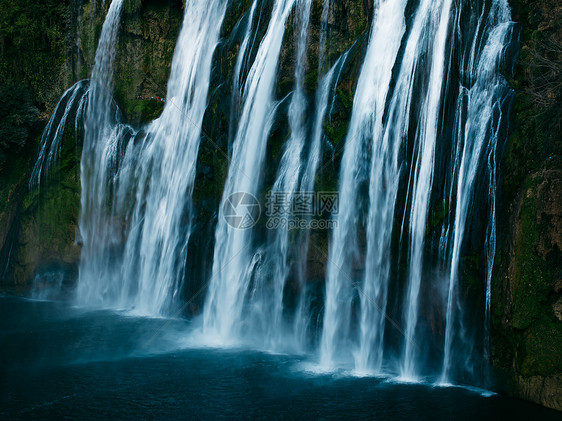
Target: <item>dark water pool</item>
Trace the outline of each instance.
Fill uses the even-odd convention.
[[[440,419],[467,420],[532,419],[536,420],[561,419],[560,414],[535,405],[498,395],[488,396],[461,388],[436,388],[426,385],[392,383],[384,379],[347,377],[339,375],[313,375],[300,369],[307,362],[305,357],[267,354],[244,350],[192,349],[181,346],[181,337],[190,329],[186,321],[129,317],[107,311],[86,311],[73,308],[64,303],[40,302],[7,297],[0,299],[0,419],[59,419],[64,418],[117,419],[343,419],[386,419],[429,420]]]

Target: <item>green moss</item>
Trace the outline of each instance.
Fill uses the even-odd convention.
[[[431,211],[426,227],[425,235],[428,235],[436,229],[443,222],[447,215],[451,212],[451,208],[449,198],[444,198],[437,203]]]
[[[53,108],[63,88],[61,84],[67,52],[66,48],[67,24],[70,15],[70,11],[67,3],[56,0],[30,0],[26,1],[0,0],[0,39],[2,60],[0,60],[0,79],[4,83],[9,82],[26,87],[32,92],[33,98],[42,110],[49,110]]]
[[[229,8],[226,13],[221,30],[221,36],[226,38],[230,34],[243,15],[248,12],[251,6],[251,0],[236,0],[229,3]]]
[[[520,229],[516,241],[517,246],[515,251],[516,259],[516,268],[513,283],[512,297],[513,301],[513,326],[518,329],[526,329],[544,313],[543,307],[546,302],[551,286],[553,275],[549,266],[536,252],[535,248],[541,234],[537,225],[537,217],[536,200],[532,194],[534,188],[539,184],[540,180],[532,179],[527,183],[520,214]]]
[[[353,93],[351,92],[345,92],[343,89],[339,88],[337,90],[337,94],[341,102],[345,108],[346,110],[350,110],[353,106]]]
[[[57,161],[50,170],[48,176],[41,181],[40,188],[28,190],[23,199],[22,206],[20,243],[16,257],[18,263],[15,273],[16,283],[23,284],[31,278],[37,266],[43,262],[54,260],[69,262],[78,258],[78,249],[74,247],[74,240],[80,207],[80,174],[79,155],[73,128],[67,127],[63,136],[61,154]]]
[[[496,301],[494,306],[493,304],[492,309],[492,316],[494,319],[494,324],[498,324],[501,323],[501,319],[503,315],[504,311],[504,306],[502,302],[500,301]]]
[[[147,100],[137,100],[129,102],[128,112],[127,113],[132,121],[138,121],[145,124],[159,117],[164,109],[164,102],[160,101],[156,99],[149,99]]]
[[[318,85],[318,71],[316,67],[313,67],[313,70],[309,71],[305,76],[304,83],[305,88],[310,91],[314,91],[317,89]]]
[[[78,69],[78,74],[74,75],[74,81],[89,78],[95,61],[95,56],[105,17],[110,1],[103,4],[101,0],[94,0],[92,1],[81,1],[81,9],[77,12],[80,14],[79,25],[77,29],[77,37],[79,40],[79,49],[78,53],[80,57],[75,58],[81,63]]]
[[[22,154],[17,154],[8,163],[0,175],[0,216],[4,216],[5,213],[12,204],[13,199],[19,184],[22,182],[25,177],[25,173],[22,173],[21,169],[27,165],[28,159]],[[0,221],[2,221],[1,217]]]
[[[333,122],[326,122],[324,125],[324,130],[326,134],[332,143],[334,145],[338,145],[345,137],[348,131],[349,123],[347,120],[342,121],[338,120],[334,120]]]
[[[538,174],[544,174],[543,169],[555,168],[555,156],[562,153],[560,130],[562,123],[562,100],[560,79],[560,25],[562,9],[554,7],[553,1],[511,0],[513,21],[520,22],[522,47],[510,85],[516,92],[513,104],[512,132],[502,161],[503,197],[498,216],[498,239],[506,238],[500,242],[494,272],[492,314],[493,338],[495,364],[512,376],[552,376],[562,372],[562,323],[554,316],[552,306],[557,297],[551,288],[559,270],[555,262],[549,262],[539,253],[541,241],[552,227],[548,218],[539,218],[539,209],[544,209],[545,193],[539,194],[538,186],[545,182]]]
[[[352,10],[352,16],[353,22],[350,28],[351,32],[351,38],[356,39],[360,37],[367,29],[368,25],[368,18],[363,12],[361,3],[360,6],[358,1],[358,6],[355,8],[358,9],[354,14]]]
[[[532,114],[532,102],[529,95],[522,93],[517,93],[514,104],[514,111],[518,117],[516,124],[516,128],[511,137],[503,160],[504,172],[506,175],[504,179],[504,189],[508,197],[513,200],[520,188],[526,176],[532,171],[536,170],[544,159],[545,155],[543,148],[540,147],[543,134],[537,126],[536,121]]]
[[[560,136],[560,128],[562,124],[562,85],[559,81],[562,70],[560,48],[562,9],[554,7],[547,1],[511,0],[514,20],[523,23],[522,41],[523,45],[511,84],[517,93],[514,102],[514,131],[503,160],[504,187],[507,201],[511,202],[515,199],[527,175],[541,166],[550,156],[562,153],[562,144]]]
[[[140,11],[142,6],[142,1],[140,0],[125,0],[123,4],[123,13],[126,14],[132,14],[136,13]]]
[[[331,165],[326,166],[328,167],[324,167],[322,171],[318,173],[315,179],[315,190],[321,192],[338,192],[338,174]]]
[[[155,1],[147,1],[129,0],[125,5],[121,28],[118,39],[119,45],[115,67],[114,88],[114,96],[121,109],[129,122],[134,125],[144,124],[160,116],[162,105],[155,102],[136,100],[140,96],[145,98],[160,97],[165,97],[175,48],[182,20],[181,2],[163,4]]]
[[[553,322],[548,320],[543,320],[535,326],[524,335],[523,344],[518,355],[521,373],[525,376],[529,376],[538,375],[547,376],[551,375],[562,370],[562,353],[559,351],[562,343],[562,324]]]

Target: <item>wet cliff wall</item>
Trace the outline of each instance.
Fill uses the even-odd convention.
[[[502,197],[498,220],[498,258],[495,273],[493,297],[493,363],[499,374],[503,389],[516,396],[562,410],[562,80],[562,4],[552,0],[512,0],[513,20],[519,23],[519,36],[520,50],[511,82],[516,92],[512,115],[512,132],[507,144],[501,165],[502,183]]]

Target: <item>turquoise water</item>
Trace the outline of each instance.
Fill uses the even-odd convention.
[[[191,327],[186,320],[155,319],[141,318],[109,311],[87,311],[71,307],[65,303],[32,301],[18,298],[0,297],[0,419],[116,418],[121,419],[303,419],[444,419],[467,420],[480,419],[560,419],[559,414],[535,405],[503,396],[459,387],[439,388],[422,384],[401,384],[388,379],[348,376],[345,372],[317,374],[306,370],[315,363],[313,356],[275,355],[243,349],[194,348],[194,340],[188,340]]]

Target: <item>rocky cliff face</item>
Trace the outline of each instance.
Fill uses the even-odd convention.
[[[517,396],[562,411],[562,140],[562,7],[559,2],[550,0],[532,1],[512,1],[514,20],[521,23],[521,52],[514,74],[513,85],[517,93],[513,113],[513,129],[502,164],[503,184],[503,197],[500,215],[498,254],[493,299],[493,361],[503,389]]]
[[[167,82],[178,34],[181,26],[183,14],[182,8],[184,3],[180,0],[160,1],[130,1],[125,4],[119,40],[119,57],[116,64],[115,77],[115,97],[120,107],[126,115],[129,122],[135,126],[150,121],[158,116],[163,108],[163,104],[155,99],[166,97]]]

